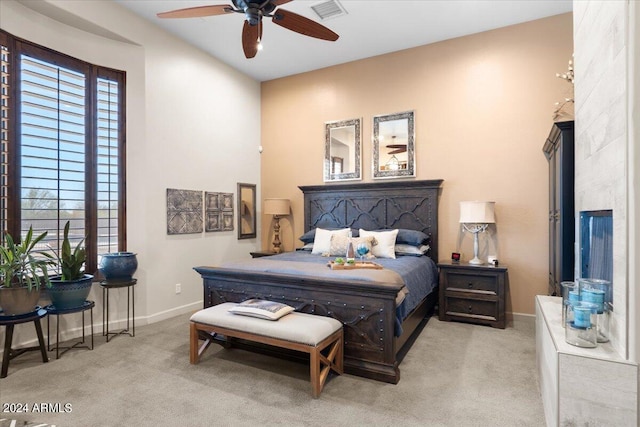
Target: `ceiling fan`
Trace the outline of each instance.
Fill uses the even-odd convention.
[[[402,153],[407,151],[407,144],[395,144],[395,141],[396,135],[392,135],[392,142],[394,143],[386,145],[386,148],[389,148],[393,150],[387,153],[391,155]]]
[[[160,18],[189,18],[211,16],[235,13],[244,13],[245,19],[242,34],[242,44],[246,58],[253,58],[257,53],[262,36],[262,17],[270,17],[274,23],[292,31],[308,36],[329,41],[336,41],[340,36],[328,28],[312,20],[297,14],[277,7],[294,0],[266,0],[260,1],[232,0],[233,6],[227,5],[215,5],[195,7],[175,10],[156,14]]]

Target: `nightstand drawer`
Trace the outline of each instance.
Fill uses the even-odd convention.
[[[477,300],[466,298],[458,298],[450,296],[446,296],[446,314],[450,316],[464,317],[495,321],[498,319],[498,301]]]
[[[497,276],[493,275],[488,276],[484,275],[480,275],[476,273],[472,274],[466,274],[462,272],[446,272],[446,290],[469,291],[471,292],[476,291],[481,291],[481,293],[486,293],[497,294],[498,292]]]

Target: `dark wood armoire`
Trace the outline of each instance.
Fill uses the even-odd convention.
[[[574,195],[574,166],[575,162],[574,149],[574,121],[555,122],[543,147],[543,151],[549,164],[549,295],[560,295],[560,282],[574,280],[574,256],[575,228]]]

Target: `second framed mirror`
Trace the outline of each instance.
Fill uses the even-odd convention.
[[[373,120],[373,178],[382,178],[415,177],[415,142],[414,111],[407,111],[398,113],[375,116]]]

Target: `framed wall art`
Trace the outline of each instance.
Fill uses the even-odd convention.
[[[201,233],[203,229],[203,218],[202,214],[203,206],[203,202],[202,191],[191,190],[171,189],[167,188],[167,234],[171,235],[180,234],[190,234]]]
[[[224,231],[234,231],[234,226],[233,222],[234,214],[233,193],[205,192],[205,232]]]

